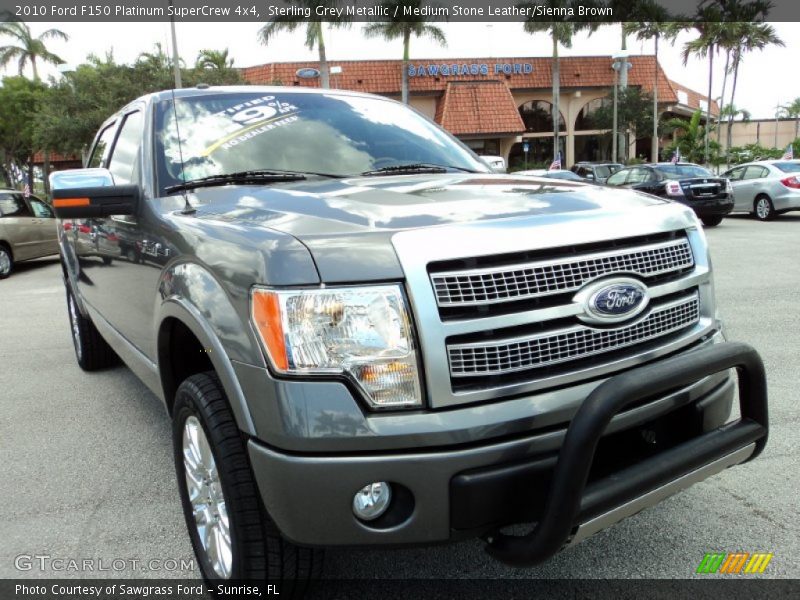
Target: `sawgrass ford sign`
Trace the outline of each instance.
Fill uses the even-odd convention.
[[[496,75],[529,74],[533,71],[533,67],[531,63],[498,63],[490,64],[486,63],[458,64],[443,64],[409,65],[408,70],[409,77],[428,77],[476,75],[488,76],[489,74]]]

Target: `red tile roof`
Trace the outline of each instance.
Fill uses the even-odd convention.
[[[480,78],[484,81],[504,81],[511,90],[552,88],[551,57],[519,57],[508,58],[413,59],[409,63],[416,67],[432,65],[458,65],[489,64],[488,74]],[[331,87],[381,94],[399,94],[401,86],[402,60],[366,60],[362,61],[330,61],[331,65],[342,66],[342,72],[331,76]],[[606,56],[589,57],[561,57],[560,62],[560,78],[562,88],[611,87],[615,78],[610,58]],[[637,55],[629,57],[632,66],[628,74],[629,84],[651,92],[657,75],[659,102],[678,103],[676,88],[689,91],[690,108],[700,108],[696,101],[704,95],[670,81],[653,55]],[[274,63],[244,68],[242,72],[244,79],[255,84],[276,84],[292,86],[317,87],[320,79],[303,79],[296,76],[297,70],[303,68],[318,68],[318,62],[296,62],[292,63]],[[421,76],[410,78],[410,91],[417,94],[444,92],[449,82],[474,81],[477,77],[473,75]],[[527,63],[533,66],[531,73],[494,74],[494,64]]]
[[[523,133],[525,128],[516,104],[508,87],[503,81],[492,81],[464,82],[449,82],[442,98],[438,104],[435,120],[451,133],[458,135],[468,134],[513,133]]]

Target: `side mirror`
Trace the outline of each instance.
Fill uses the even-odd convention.
[[[59,171],[50,174],[50,182],[53,200],[52,205],[57,217],[62,219],[83,218],[99,218],[115,215],[131,215],[137,212],[140,194],[139,185],[114,185],[113,177],[107,169],[93,168]]]

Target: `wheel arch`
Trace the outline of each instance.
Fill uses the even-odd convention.
[[[157,361],[163,396],[168,413],[172,414],[176,391],[181,382],[190,375],[211,370],[215,372],[225,392],[240,430],[255,437],[256,432],[250,411],[230,360],[220,340],[208,323],[194,306],[178,299],[170,298],[162,306],[157,335]]]

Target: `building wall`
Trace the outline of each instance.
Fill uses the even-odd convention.
[[[732,129],[732,147],[743,146],[749,144],[758,143],[762,146],[784,148],[797,137],[795,127],[795,119],[782,119],[777,121],[773,120],[756,120],[748,122],[734,122]],[[727,148],[727,126],[723,122],[722,127],[721,144],[723,148]]]

